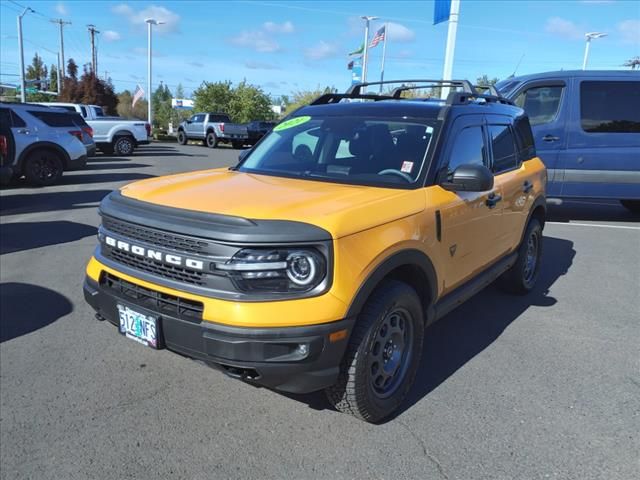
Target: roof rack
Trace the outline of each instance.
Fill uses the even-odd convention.
[[[420,88],[427,88],[430,86],[450,86],[461,87],[466,93],[475,93],[473,86],[468,80],[448,80],[426,79],[410,79],[406,80],[392,80],[372,82],[358,83],[351,86],[347,91],[348,94],[352,94],[359,95],[363,87],[375,85],[395,84],[400,83],[404,84],[400,87],[398,87],[392,91],[393,98],[400,98],[399,96],[402,91]],[[416,84],[433,84],[428,86],[420,86]]]
[[[475,85],[474,87],[476,90],[481,89],[487,90],[489,95],[497,96],[501,96],[497,90],[494,85]]]
[[[488,95],[477,93],[451,92],[446,101],[446,105],[461,105],[468,104],[475,100],[483,100],[487,103],[499,103],[507,105],[514,105],[513,102],[499,95]]]

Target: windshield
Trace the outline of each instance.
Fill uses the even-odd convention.
[[[345,117],[298,116],[277,125],[247,157],[237,170],[248,172],[299,177],[308,177],[344,183],[389,186],[406,186],[415,183],[422,169],[436,123],[436,119],[388,119],[376,117]]]

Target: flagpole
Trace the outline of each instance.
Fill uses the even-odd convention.
[[[452,80],[452,75],[453,62],[455,47],[458,21],[460,4],[460,0],[451,0],[451,4],[449,21],[447,41],[443,73],[443,80]],[[447,99],[451,87],[442,87],[441,96],[442,99]]]
[[[385,58],[386,56],[386,50],[388,35],[388,26],[385,22],[384,29],[384,40],[382,56],[381,70],[380,81],[383,82],[384,80]],[[381,95],[383,88],[383,86],[381,82],[379,92]]]
[[[375,20],[379,17],[369,16],[362,16],[361,18],[365,20],[365,36],[364,43],[363,62],[362,79],[362,83],[366,82],[367,69],[368,59],[369,35],[369,26],[371,20]]]

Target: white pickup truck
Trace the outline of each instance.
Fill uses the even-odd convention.
[[[151,128],[149,123],[139,120],[126,120],[119,117],[105,115],[103,108],[99,106],[69,103],[43,102],[39,104],[75,111],[81,114],[93,130],[93,137],[98,149],[107,154],[113,154],[125,156],[131,155],[137,146],[147,144],[151,135]]]

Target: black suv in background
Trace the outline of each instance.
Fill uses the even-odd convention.
[[[254,145],[276,125],[276,122],[260,121],[252,121],[247,124],[247,129],[248,137],[247,144]]]

